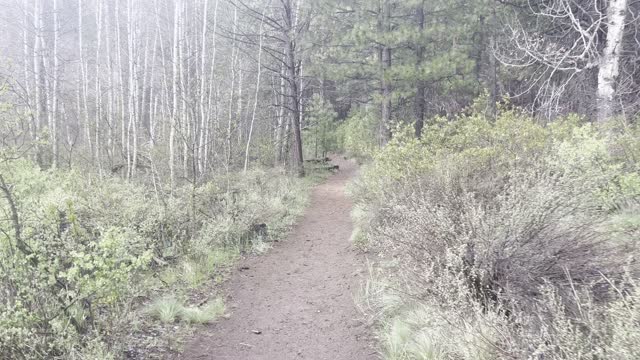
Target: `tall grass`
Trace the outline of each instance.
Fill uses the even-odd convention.
[[[178,320],[182,320],[188,323],[195,324],[204,324],[212,322],[224,314],[225,310],[225,306],[222,299],[218,298],[200,307],[189,307],[185,306],[173,296],[169,296],[157,300],[150,304],[146,310],[149,315],[164,323],[173,323]]]

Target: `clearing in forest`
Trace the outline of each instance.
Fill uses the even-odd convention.
[[[356,292],[364,265],[363,260],[348,240],[353,229],[350,214],[352,205],[345,193],[345,187],[356,171],[356,166],[352,161],[335,161],[341,170],[313,191],[309,208],[285,241],[277,246],[265,256],[251,257],[240,263],[240,271],[233,275],[228,284],[228,301],[230,316],[206,328],[187,344],[182,359],[284,360],[289,359],[337,360],[344,359],[356,360],[377,358],[376,353],[371,347],[367,326],[361,322],[361,316],[355,307],[353,296]]]

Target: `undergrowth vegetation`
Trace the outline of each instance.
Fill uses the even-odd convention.
[[[127,344],[131,332],[144,332],[145,322],[199,324],[211,322],[224,313],[224,302],[214,294],[204,295],[198,289],[223,279],[225,270],[242,253],[264,251],[290,227],[305,206],[307,188],[315,179],[296,179],[281,175],[274,171],[254,170],[247,173],[221,176],[196,186],[188,185],[169,191],[153,181],[148,184],[130,182],[117,178],[103,178],[74,171],[41,170],[29,161],[11,159],[10,154],[4,154],[0,162],[0,284],[0,359],[89,359],[120,358],[133,344]]]
[[[413,138],[411,129],[398,127],[392,141],[373,156],[373,161],[363,169],[361,177],[350,188],[356,201],[354,241],[379,255],[368,282],[363,287],[359,305],[377,323],[382,351],[386,359],[640,359],[640,296],[638,264],[640,225],[640,146],[638,127],[613,123],[602,129],[571,116],[543,125],[517,110],[502,109],[495,122],[473,112],[453,119],[435,118],[425,127],[422,139]]]

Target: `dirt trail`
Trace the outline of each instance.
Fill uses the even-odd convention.
[[[281,242],[265,256],[247,258],[240,264],[240,268],[249,268],[233,275],[228,286],[229,297],[227,301],[231,317],[211,325],[188,344],[181,359],[263,360],[316,359],[346,360],[377,359],[376,353],[370,346],[370,339],[366,326],[359,321],[360,316],[354,305],[354,297],[364,265],[362,259],[351,246],[349,239],[352,229],[350,214],[352,204],[345,194],[345,186],[356,170],[356,166],[350,161],[339,160],[340,171],[313,191],[309,208],[285,241]]]

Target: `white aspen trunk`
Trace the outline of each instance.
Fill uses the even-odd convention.
[[[180,95],[182,104],[181,108],[182,112],[180,118],[180,127],[182,142],[182,171],[183,177],[187,178],[188,144],[188,136],[189,132],[188,127],[187,91],[187,79],[186,79],[188,71],[185,65],[185,50],[187,39],[185,29],[185,11],[186,3],[182,4],[180,16],[180,34],[181,42],[179,48],[179,63],[180,85]]]
[[[55,168],[58,166],[59,157],[58,150],[58,137],[57,133],[58,121],[58,112],[59,72],[59,58],[58,54],[59,32],[59,4],[58,0],[53,0],[53,16],[54,28],[53,51],[53,78],[52,103],[51,124],[50,128],[52,152],[52,167]]]
[[[305,90],[303,77],[304,63],[301,59],[300,63],[299,70],[298,78],[299,76],[299,97],[298,101],[300,105],[299,114],[300,121],[299,122],[300,130],[301,132],[304,124],[304,92]]]
[[[66,133],[66,140],[68,151],[67,165],[69,168],[72,167],[73,161],[73,157],[74,143],[75,141],[72,137],[69,122],[65,122],[64,125]],[[61,113],[63,118],[68,118],[66,110],[64,103],[61,103]]]
[[[170,121],[171,117],[170,107],[169,103],[164,95],[168,94],[170,92],[166,92],[163,96],[159,96],[160,100],[160,116],[161,120],[159,132],[160,130],[159,138],[163,139],[167,139],[166,131],[167,127],[167,121]]]
[[[129,0],[131,9],[130,32],[130,58],[134,59],[133,63],[130,67],[131,74],[130,77],[131,84],[130,88],[131,98],[131,106],[130,120],[132,128],[132,159],[131,176],[134,176],[137,170],[139,157],[138,154],[138,145],[139,139],[138,132],[141,116],[142,118],[141,107],[141,92],[139,74],[139,69],[141,61],[141,52],[134,50],[138,48],[134,45],[138,42],[139,26],[138,21],[139,7],[134,8],[134,4],[139,5],[140,1]],[[147,45],[145,42],[145,58]]]
[[[597,95],[598,103],[598,121],[604,122],[614,114],[614,102],[616,94],[616,84],[619,73],[619,64],[623,46],[622,42],[625,28],[625,20],[628,8],[627,0],[610,0],[607,10],[607,35],[606,44],[601,57],[599,66]]]
[[[53,120],[52,113],[53,82],[51,78],[52,76],[52,70],[51,57],[45,34],[48,30],[44,22],[46,18],[46,8],[43,3],[42,12],[39,21],[38,29],[43,29],[40,48],[41,48],[41,74],[42,78],[40,82],[41,86],[42,102],[42,116],[41,125],[44,130],[46,130],[47,140],[51,142],[51,132]],[[42,166],[51,166],[51,161],[50,156],[44,157],[45,154],[50,155],[49,149],[45,149],[42,145],[38,145],[39,152],[42,156]]]
[[[40,138],[40,132],[47,122],[48,116],[47,84],[44,63],[44,51],[45,47],[44,42],[44,4],[40,1],[36,1],[37,7],[34,20],[36,28],[36,43],[34,47],[34,63],[36,99],[36,122],[34,126],[36,131],[36,141],[39,142]],[[44,166],[43,151],[41,144],[37,143],[36,148],[37,153],[36,156],[37,162],[40,166]]]
[[[102,30],[103,6],[101,0],[98,0],[96,5],[98,8],[96,12],[97,34],[97,40],[95,64],[95,100],[96,104],[95,115],[95,151],[96,161],[101,177],[103,174],[103,170],[101,160],[100,127],[102,119],[102,106],[101,83],[101,62],[102,52],[101,54],[102,46]]]
[[[390,140],[391,135],[390,131],[391,111],[391,88],[386,75],[390,68],[392,63],[391,52],[391,47],[385,43],[380,50],[381,74],[381,94],[382,98],[381,111],[382,120],[379,129],[379,145],[382,146]],[[381,13],[382,17],[380,20],[380,30],[383,35],[389,33],[391,25],[391,4],[390,0],[384,0],[382,5]]]
[[[237,119],[237,141],[238,147],[240,146],[242,138],[244,126],[243,107],[242,88],[243,90],[243,76],[244,72],[242,70],[242,61],[240,58],[238,68],[239,66],[238,75],[238,90],[237,109],[236,113]]]
[[[275,164],[278,166],[283,159],[284,150],[285,150],[284,144],[283,133],[285,125],[285,107],[286,97],[285,93],[286,91],[285,82],[286,70],[284,65],[281,65],[280,75],[280,80],[278,96],[278,123],[276,131],[276,155]]]
[[[229,101],[228,122],[226,138],[227,148],[227,152],[226,167],[228,173],[229,171],[232,160],[232,138],[233,111],[234,97],[236,74],[236,69],[237,47],[236,43],[237,23],[237,8],[234,8],[234,13],[233,32],[234,34],[232,42],[232,55],[231,64],[232,68],[231,91]]]
[[[263,29],[265,13],[271,2],[270,0],[265,6],[263,10],[261,21],[259,29],[259,40],[258,63],[258,69],[255,92],[254,102],[252,112],[251,121],[249,127],[245,152],[244,171],[246,173],[248,167],[250,146],[252,137],[256,114],[258,102],[261,79],[262,61],[263,39]]]
[[[41,32],[40,23],[41,13],[40,15],[41,0],[36,0],[34,7],[34,19],[35,31],[33,51],[33,64],[35,84],[34,88],[35,90],[35,113],[33,129],[34,129],[34,141],[39,141],[40,122],[42,117],[42,87],[41,81],[42,77],[41,58]],[[38,160],[39,162],[39,151],[37,155]]]
[[[166,137],[166,130],[167,120],[171,121],[169,118],[168,113],[169,113],[168,109],[170,102],[169,98],[170,90],[167,72],[166,55],[162,33],[158,14],[156,11],[156,33],[158,34],[159,38],[162,73],[162,78],[163,90],[160,95],[161,99],[161,104],[162,122],[160,132],[160,137],[164,140]],[[156,9],[158,9],[157,0],[156,2]]]
[[[144,42],[144,48],[142,62],[143,65],[141,74],[142,78],[142,84],[138,91],[137,102],[137,109],[138,115],[137,122],[140,128],[144,128],[145,122],[149,121],[146,125],[148,129],[150,125],[150,120],[149,118],[151,106],[151,100],[148,101],[147,106],[145,106],[146,99],[149,83],[150,74],[149,69],[149,44],[150,40],[148,36],[146,36]],[[147,32],[141,32],[142,34]]]
[[[169,146],[170,158],[169,162],[170,170],[170,176],[171,188],[173,189],[175,182],[175,151],[174,147],[175,143],[175,135],[177,118],[179,113],[178,98],[178,88],[179,84],[178,69],[178,60],[179,40],[180,42],[179,34],[180,18],[179,14],[181,7],[181,0],[175,0],[174,17],[174,22],[173,51],[172,55],[173,63],[173,74],[172,91],[173,95],[172,108],[172,113],[169,132],[170,132],[169,139]]]
[[[207,124],[207,109],[205,103],[206,79],[206,64],[207,46],[208,16],[209,0],[204,0],[203,7],[203,14],[200,55],[200,91],[199,95],[200,123],[200,128],[199,139],[197,149],[197,154],[198,174],[201,175],[204,171],[204,161],[203,157],[205,135]]]
[[[132,7],[131,0],[127,0],[126,6],[127,32],[127,49],[128,69],[127,92],[128,90],[127,103],[128,115],[127,119],[126,144],[127,176],[128,180],[134,174],[134,163],[135,161],[132,157],[132,138],[133,124],[135,115],[134,104],[134,67],[133,40],[133,30]]]
[[[151,145],[151,149],[155,147],[157,139],[157,118],[158,108],[160,100],[159,96],[154,96],[153,88],[152,86],[150,96],[150,106],[152,106],[150,115],[149,128],[149,132]]]
[[[109,8],[107,2],[107,15],[105,16],[106,34],[105,47],[106,51],[108,75],[108,80],[107,97],[108,105],[106,117],[107,121],[107,156],[112,160],[115,151],[114,144],[115,143],[114,139],[113,126],[114,126],[113,115],[116,110],[114,91],[114,85],[115,87],[113,64],[111,33],[111,28]]]
[[[215,109],[215,118],[217,121],[218,113],[218,97],[214,87],[215,81],[216,49],[217,51],[216,43],[217,21],[219,0],[215,0],[213,20],[212,39],[212,51],[210,68],[208,97],[207,114],[207,117],[204,148],[204,172],[208,169],[210,138],[211,137],[210,132],[211,124],[210,126],[212,107]]]
[[[127,139],[126,134],[126,116],[125,99],[124,78],[121,46],[122,42],[121,37],[120,11],[119,6],[120,0],[118,0],[115,7],[116,29],[116,45],[115,43],[117,57],[118,79],[119,95],[118,97],[120,122],[119,120],[120,134],[121,154],[126,158],[126,143]]]
[[[155,87],[153,83],[154,75],[156,67],[157,44],[159,35],[156,31],[154,37],[153,48],[151,58],[151,66],[149,76],[149,107],[148,111],[149,113],[148,117],[149,121],[149,130],[150,144],[151,148],[155,147],[156,143],[156,128],[158,100],[155,93]]]
[[[29,50],[29,0],[23,0],[23,10],[24,14],[23,19],[23,72],[26,104],[29,111],[29,115],[30,121],[28,121],[28,126],[31,139],[35,139],[36,134],[33,126],[35,122],[34,111],[34,106],[32,97],[31,84],[32,80],[29,69],[32,68],[33,64]]]
[[[282,147],[281,151],[282,155],[282,164],[285,168],[289,165],[290,149],[291,131],[291,127],[292,119],[288,116],[288,112],[285,111],[285,119],[284,117],[285,125],[283,135]]]
[[[78,40],[79,62],[79,73],[80,79],[78,83],[78,88],[79,98],[81,102],[79,105],[79,115],[81,118],[84,125],[85,137],[92,159],[94,156],[94,151],[92,143],[92,139],[88,111],[88,93],[87,95],[88,81],[86,71],[86,60],[84,54],[84,45],[83,36],[84,32],[83,9],[83,0],[78,0]]]

